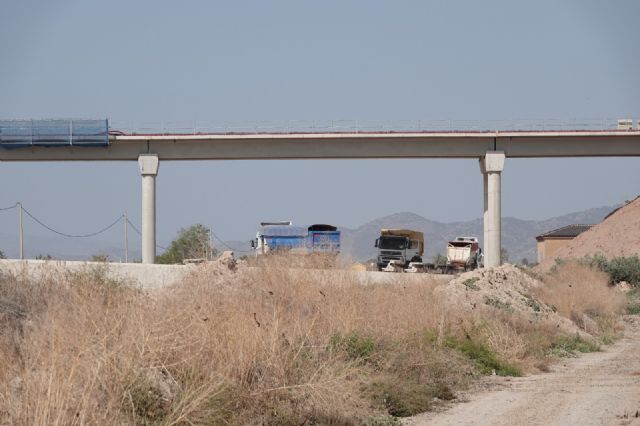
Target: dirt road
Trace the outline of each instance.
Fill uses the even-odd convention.
[[[640,425],[640,317],[633,316],[626,319],[625,337],[614,345],[603,348],[603,352],[588,354],[561,363],[553,367],[551,372],[523,378],[509,378],[489,377],[483,384],[487,389],[461,398],[467,402],[455,404],[443,412],[423,414],[406,420],[405,424],[414,426],[433,425]]]

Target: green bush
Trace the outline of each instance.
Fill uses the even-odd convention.
[[[467,279],[461,284],[465,285],[466,288],[472,290],[479,290],[479,288],[475,283],[481,278],[475,277]]]
[[[504,310],[508,312],[512,312],[513,310],[512,306],[508,303],[507,302],[503,302],[499,299],[487,296],[485,296],[484,301],[486,305],[494,307],[494,308]]]
[[[448,338],[445,342],[446,345],[459,351],[467,357],[475,362],[476,366],[482,374],[490,374],[494,373],[500,376],[521,376],[522,373],[520,369],[505,362],[499,359],[496,353],[483,344],[475,342],[469,339],[462,342],[458,342]]]
[[[399,383],[391,381],[380,381],[374,383],[369,387],[374,400],[383,405],[389,414],[395,417],[407,417],[431,410],[434,395],[430,391],[427,386],[418,383],[403,381]]]
[[[386,416],[382,417],[375,417],[365,420],[363,426],[402,426],[402,422],[398,418],[390,416]]]
[[[540,312],[541,310],[541,306],[539,302],[532,296],[529,294],[523,294],[521,293],[524,299],[526,306],[530,307],[535,312]]]
[[[594,267],[608,274],[610,282],[613,284],[625,281],[636,286],[640,285],[640,258],[636,255],[628,257],[615,257],[609,260],[602,254],[597,254],[593,256],[587,256],[581,260],[581,263]]]
[[[356,332],[351,333],[346,335],[342,335],[338,333],[332,335],[330,339],[330,343],[332,347],[344,350],[350,358],[355,359],[368,360],[376,349],[376,342],[370,337],[361,335]]]
[[[629,304],[627,307],[626,312],[627,310],[627,314],[635,315],[639,315],[640,313],[640,304]]]
[[[616,257],[610,260],[608,268],[606,272],[610,275],[610,280],[614,283],[625,281],[634,285],[640,285],[640,259],[637,255],[632,257]]]
[[[600,349],[599,345],[591,341],[584,339],[577,333],[573,336],[569,336],[565,335],[558,337],[551,347],[550,354],[552,355],[564,357],[571,356],[575,356],[576,352],[584,353],[595,352],[599,351]]]

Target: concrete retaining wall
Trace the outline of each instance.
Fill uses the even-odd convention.
[[[106,267],[106,273],[109,278],[124,280],[147,289],[162,287],[181,280],[195,267],[191,265],[163,265],[128,263],[110,263],[75,261],[47,260],[0,260],[0,272],[6,272],[14,274],[26,274],[30,277],[37,278],[54,273],[63,273],[67,271],[80,272],[93,267]]]
[[[181,280],[197,267],[196,265],[166,265],[130,263],[108,263],[79,261],[43,260],[0,260],[0,272],[6,272],[14,274],[25,274],[35,279],[57,273],[74,272],[81,272],[93,267],[106,267],[107,277],[126,281],[146,289],[156,289],[172,284]],[[346,276],[354,282],[374,284],[391,284],[399,282],[424,281],[430,281],[438,283],[445,283],[452,279],[452,275],[422,274],[358,271],[323,270],[315,270],[319,277],[326,276],[327,281],[331,281],[332,277],[341,276]]]

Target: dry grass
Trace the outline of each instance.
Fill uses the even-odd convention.
[[[584,331],[591,334],[616,334],[622,329],[617,318],[624,310],[627,300],[624,294],[615,290],[609,283],[609,277],[603,272],[597,269],[574,262],[569,262],[558,267],[544,279],[545,285],[539,289],[538,293],[541,300],[553,306],[560,315],[570,319]]]
[[[280,258],[233,274],[207,264],[182,284],[149,294],[109,280],[99,271],[84,274],[51,276],[36,282],[14,277],[0,276],[0,424],[36,425],[75,424],[316,424],[355,425],[390,414],[404,416],[432,408],[435,400],[453,399],[456,390],[466,387],[480,372],[517,373],[515,366],[526,369],[541,362],[557,333],[554,328],[532,323],[514,314],[488,316],[446,308],[432,293],[437,284],[424,275],[424,280],[381,285],[354,281],[354,275],[347,271],[308,271],[303,263],[299,269],[287,269]],[[607,314],[617,306],[599,304],[555,288],[544,293],[564,312]],[[589,293],[593,299],[601,293]]]

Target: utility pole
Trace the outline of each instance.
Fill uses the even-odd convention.
[[[22,204],[23,203],[19,202],[17,203],[19,210],[19,255],[21,260],[24,260],[24,246],[23,225],[23,209]]]
[[[128,263],[128,216],[126,211],[125,210],[124,217],[124,251],[125,263]]]
[[[212,260],[213,258],[214,247],[213,244],[213,229],[211,226],[209,229],[209,253],[208,260]]]

